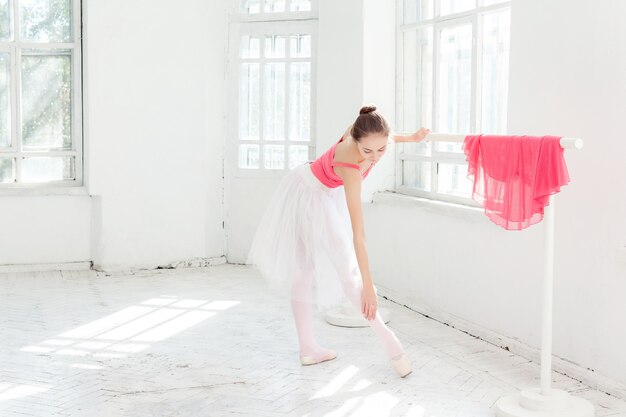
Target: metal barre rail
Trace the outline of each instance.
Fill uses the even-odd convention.
[[[429,133],[424,140],[429,141],[434,141],[457,142],[463,142],[467,135],[455,134]],[[565,149],[582,149],[584,145],[584,141],[582,139],[578,138],[563,137],[560,141],[561,147]],[[396,132],[397,134],[402,135],[410,135],[414,132]]]

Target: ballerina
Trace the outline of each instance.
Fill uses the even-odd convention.
[[[389,144],[390,130],[387,122],[373,105],[360,108],[359,115],[337,143],[316,160],[296,167],[283,178],[262,218],[254,237],[247,262],[256,266],[274,289],[288,289],[297,331],[302,365],[311,365],[337,358],[337,352],[319,346],[314,339],[312,325],[312,289],[315,284],[317,308],[322,309],[338,304],[346,297],[361,312],[382,342],[392,367],[402,378],[411,373],[411,364],[394,332],[386,326],[378,312],[376,290],[369,267],[361,202],[361,182],[385,153]],[[420,142],[430,131],[423,128],[409,136],[392,135],[393,142]]]

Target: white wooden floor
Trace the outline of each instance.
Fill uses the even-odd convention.
[[[295,330],[287,303],[270,297],[256,272],[246,266],[226,265],[202,269],[149,271],[111,275],[92,272],[0,273],[0,416],[130,416],[134,417],[153,416],[296,416],[321,417],[360,416],[465,417],[494,416],[493,405],[500,396],[525,388],[538,386],[538,365],[382,299],[381,304],[392,311],[392,325],[414,363],[414,372],[404,380],[397,377],[388,365],[381,346],[369,328],[349,329],[330,326],[318,319],[316,330],[320,342],[339,351],[337,360],[309,367],[299,366]],[[554,386],[589,400],[596,406],[598,416],[626,416],[626,402],[593,390],[562,375],[554,374]]]

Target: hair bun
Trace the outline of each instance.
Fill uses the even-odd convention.
[[[370,113],[376,111],[376,107],[374,106],[363,106],[360,110],[359,114],[361,115]]]

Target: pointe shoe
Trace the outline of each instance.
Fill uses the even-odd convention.
[[[301,365],[306,366],[317,364],[323,362],[332,360],[337,357],[337,352],[333,350],[329,350],[327,354],[321,357],[317,357],[310,355],[304,355],[300,356]]]
[[[411,364],[406,354],[402,354],[397,357],[390,360],[390,364],[399,376],[403,378],[410,374],[412,371]]]

